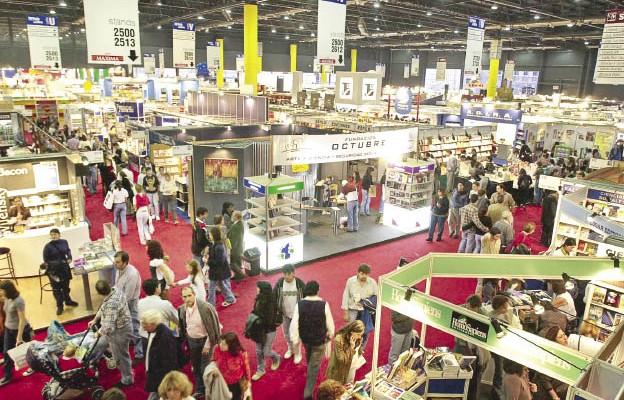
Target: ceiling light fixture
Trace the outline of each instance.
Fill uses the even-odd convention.
[[[162,29],[162,27],[163,26],[159,25],[157,27],[158,30]]]
[[[426,14],[428,16],[432,16],[432,12],[431,11],[427,11]]]
[[[85,28],[81,28],[80,30],[81,32],[85,32],[87,30]]]
[[[285,37],[286,40],[289,40],[290,38],[289,34],[288,36],[287,34]]]
[[[495,4],[491,6],[492,11],[493,10],[497,10],[498,9],[498,5],[495,5]]]
[[[423,27],[422,26],[422,24],[418,23],[417,26],[419,28]]]
[[[589,41],[585,41],[584,43],[585,45],[589,45]]]
[[[509,25],[508,25],[503,28],[505,31],[509,31],[511,30],[511,26]]]
[[[454,32],[456,34],[460,33],[459,32],[459,30],[455,29]]]
[[[276,29],[274,28],[272,28],[271,31],[271,33],[276,33]]]
[[[230,9],[226,9],[225,11],[227,14],[231,14],[231,10]]]
[[[378,31],[380,31],[380,28],[378,27],[375,29]]]
[[[378,21],[378,17],[374,17],[374,21]]]
[[[159,1],[155,4],[158,6],[162,6],[163,5],[161,1]]]
[[[53,9],[52,9],[48,12],[51,14],[56,14],[56,11]]]
[[[534,19],[537,20],[538,20],[542,17],[538,14],[536,14],[535,16],[534,14]]]
[[[284,18],[284,20],[288,20],[291,18],[287,15],[285,15]]]
[[[228,25],[227,29],[232,29],[232,25]]]
[[[569,22],[567,25],[567,27],[571,27],[570,28],[574,26],[574,23],[573,22]]]
[[[304,29],[304,26],[303,25],[299,25],[299,29],[302,30]]]
[[[315,37],[315,33],[313,31],[311,34],[311,37]]]
[[[60,1],[59,4],[59,6],[64,7],[68,6],[66,5],[68,4],[64,1]]]
[[[200,20],[204,20],[205,18],[204,19],[203,15],[198,15],[197,19]]]
[[[380,2],[379,1],[375,1],[373,5],[374,8],[380,8],[381,6]]]

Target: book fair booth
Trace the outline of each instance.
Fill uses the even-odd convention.
[[[612,258],[580,258],[505,256],[502,263],[500,256],[431,253],[379,278],[379,300],[377,304],[376,325],[380,327],[382,315],[387,308],[406,315],[421,323],[420,346],[401,355],[394,365],[380,366],[378,347],[381,331],[376,329],[371,372],[364,381],[357,382],[351,391],[359,396],[370,396],[375,399],[418,399],[430,397],[455,397],[467,399],[467,380],[472,377],[470,360],[440,348],[427,339],[427,328],[431,327],[514,361],[569,385],[567,399],[581,400],[620,399],[624,397],[623,342],[624,324],[617,325],[603,340],[602,347],[592,354],[580,347],[585,353],[559,344],[524,330],[511,327],[500,320],[474,312],[431,295],[431,290],[436,278],[482,278],[511,276],[521,279],[560,279],[564,272],[575,280],[590,280],[597,285],[624,281],[624,275]],[[539,303],[535,292],[507,294],[524,298],[524,302],[514,303],[514,311],[523,321],[538,312]],[[479,263],[478,272],[468,260],[472,258]],[[363,394],[368,386],[373,392]]]

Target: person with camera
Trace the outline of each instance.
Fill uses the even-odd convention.
[[[74,307],[78,306],[78,303],[71,299],[69,283],[72,278],[70,267],[72,260],[72,255],[67,240],[61,238],[59,229],[55,228],[50,230],[50,241],[45,246],[43,250],[43,258],[44,262],[40,267],[45,270],[51,285],[57,308],[56,315],[61,315],[64,310],[64,305]]]

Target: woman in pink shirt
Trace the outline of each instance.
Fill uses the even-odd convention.
[[[220,335],[219,345],[215,347],[213,358],[232,395],[232,400],[241,400],[243,394],[249,387],[251,380],[251,375],[248,355],[242,346],[235,332],[228,332]]]

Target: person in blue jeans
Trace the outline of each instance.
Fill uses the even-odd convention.
[[[358,231],[359,228],[358,201],[357,189],[355,185],[352,181],[343,180],[342,183],[343,186],[341,190],[347,201],[346,208],[348,219],[347,232],[353,232]]]
[[[445,221],[448,215],[449,209],[449,201],[445,192],[444,189],[438,189],[437,194],[438,196],[432,208],[428,239],[425,240],[432,243],[435,230],[437,224],[438,228],[438,232],[436,241],[442,241],[442,236],[444,231],[444,227]]]
[[[213,226],[209,232],[212,243],[209,248],[209,257],[207,263],[209,267],[209,281],[210,281],[208,302],[214,306],[215,302],[217,285],[220,286],[222,293],[226,300],[222,304],[225,308],[237,302],[232,292],[230,280],[231,272],[229,264],[227,260],[227,254],[225,246],[223,242],[223,237],[221,229],[217,226]]]
[[[372,175],[373,167],[368,167],[363,177],[362,182],[362,187],[361,192],[362,196],[361,207],[361,211],[360,209],[362,215],[370,215],[370,202],[371,200],[369,194],[369,189],[373,184]]]

